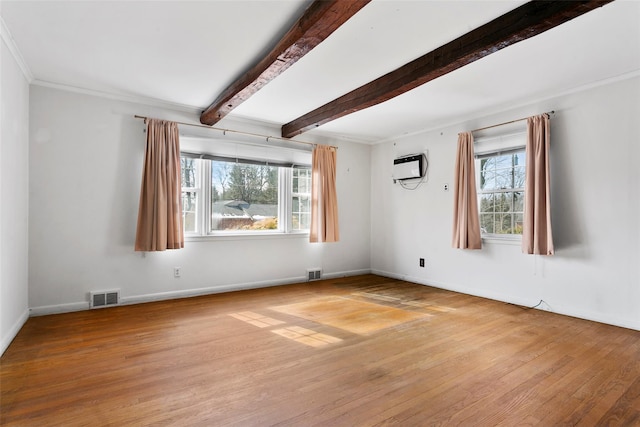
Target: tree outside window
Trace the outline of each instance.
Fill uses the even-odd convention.
[[[227,232],[235,234],[304,232],[309,230],[310,220],[310,198],[311,176],[310,167],[293,167],[286,165],[271,165],[266,162],[250,160],[228,159],[222,157],[208,158],[198,154],[188,153],[181,157],[183,221],[185,233],[203,236]]]
[[[524,148],[520,150],[515,150],[505,154],[484,155],[476,160],[476,167],[478,171],[478,191],[480,223],[482,235],[522,235],[524,198],[525,162],[525,153]]]

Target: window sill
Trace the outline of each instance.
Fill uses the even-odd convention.
[[[522,237],[518,235],[519,236],[482,236],[482,242],[489,244],[499,244],[517,246],[521,246],[522,241]]]
[[[195,242],[218,241],[259,240],[282,239],[294,239],[309,238],[309,232],[293,232],[289,233],[275,232],[270,233],[221,233],[206,235],[185,235],[185,242]]]

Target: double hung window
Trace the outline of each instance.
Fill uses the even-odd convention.
[[[476,155],[476,177],[481,235],[486,238],[518,238],[522,234],[524,202],[525,159],[524,134],[519,134],[511,136],[498,144],[485,144],[485,150],[479,149]],[[482,147],[483,143],[479,141],[477,146]],[[493,146],[487,149],[486,145]]]

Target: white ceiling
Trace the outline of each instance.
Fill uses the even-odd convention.
[[[305,10],[310,0],[199,1],[1,1],[0,13],[36,83],[61,85],[119,96],[135,97],[203,110],[259,57],[266,52]],[[537,36],[502,50],[389,101],[323,125],[313,132],[340,134],[364,142],[374,142],[437,127],[470,117],[479,117],[519,104],[524,104],[606,80],[636,74],[640,71],[640,0],[618,0]],[[232,112],[231,116],[253,119],[282,125],[428,52],[524,3],[519,1],[410,1],[374,0],[314,50]]]

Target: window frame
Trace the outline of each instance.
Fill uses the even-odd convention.
[[[288,228],[293,232],[306,232],[308,235],[309,229],[294,228],[293,222],[294,214],[303,214],[306,212],[298,211],[294,211],[293,200],[297,197],[301,198],[306,196],[309,200],[309,227],[311,222],[311,179],[312,175],[311,171],[311,167],[306,168],[291,168],[291,176],[289,181],[291,185],[290,191],[289,189],[290,196],[288,200],[291,204],[288,217],[289,223]],[[293,182],[295,178],[295,170],[309,170],[308,176],[303,178],[308,179],[308,192],[294,191],[294,187]],[[297,176],[298,180],[300,180],[300,176]],[[301,187],[298,185],[298,189]]]
[[[304,164],[300,165],[277,162],[270,162],[248,159],[233,159],[229,157],[189,152],[181,152],[181,158],[190,158],[196,161],[197,174],[200,185],[199,197],[197,205],[196,218],[197,223],[195,232],[185,232],[185,240],[204,240],[211,239],[220,240],[242,238],[262,238],[309,236],[309,229],[293,230],[292,225],[292,207],[293,201],[292,186],[293,168],[311,169],[310,165]],[[216,160],[250,164],[258,164],[263,163],[278,168],[278,229],[270,230],[213,230],[211,226],[212,204],[212,162]]]
[[[523,202],[522,200],[523,211],[511,211],[512,216],[518,213],[524,214],[524,201],[526,196],[525,191],[526,185],[523,179],[522,187],[504,188],[498,188],[490,190],[482,190],[480,184],[482,171],[480,166],[483,159],[492,158],[521,153],[525,154],[525,163],[523,167],[526,178],[526,132],[489,138],[479,139],[475,142],[477,146],[475,150],[475,176],[478,210],[478,217],[481,225],[481,219],[483,214],[481,210],[481,202],[482,196],[487,194],[522,193]],[[483,241],[496,243],[515,244],[519,244],[522,240],[522,234],[506,233],[483,233],[481,228],[481,237]],[[513,171],[514,164],[511,168]]]
[[[202,202],[202,182],[201,177],[202,171],[199,163],[197,161],[194,166],[196,171],[195,174],[195,182],[196,186],[192,187],[186,187],[183,185],[182,178],[184,172],[181,170],[181,205],[183,210],[182,213],[183,228],[185,237],[189,236],[196,235],[200,232],[202,210],[200,207]],[[195,225],[194,231],[186,231],[184,228],[186,221],[186,217],[184,209],[183,193],[190,192],[195,193],[195,200],[196,208],[194,217]],[[182,170],[182,159],[186,157],[181,156],[181,168]],[[190,160],[196,160],[191,158]]]

